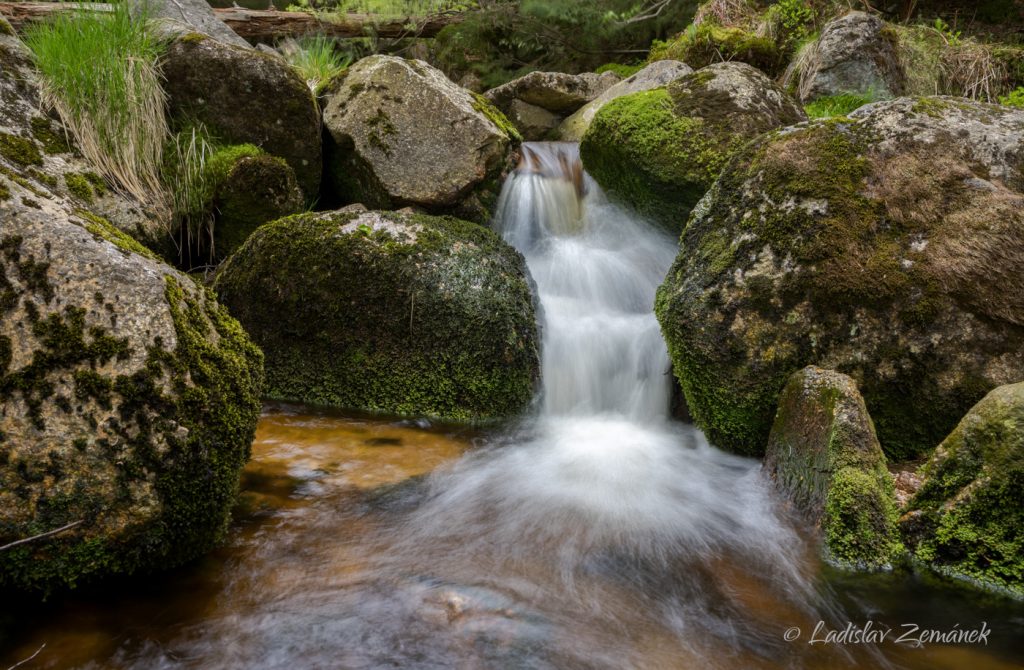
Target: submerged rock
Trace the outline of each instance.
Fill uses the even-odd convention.
[[[0,118],[0,147],[20,146],[19,154],[0,152],[0,546],[72,525],[58,534],[0,551],[0,587],[43,593],[108,576],[179,566],[211,548],[223,535],[259,414],[263,364],[260,352],[208,292],[162,262],[138,242],[86,209],[99,184],[88,178],[49,179],[45,177],[79,160],[62,152],[47,153],[47,144],[8,124],[7,109],[22,109],[33,89],[27,80],[0,79],[4,112]]]
[[[533,72],[489,91],[483,95],[502,111],[508,113],[515,99],[556,114],[565,115],[576,111],[619,81],[618,75],[608,72],[602,74],[586,73],[575,75],[557,72]]]
[[[269,396],[276,398],[412,415],[481,421],[513,416],[529,403],[539,373],[537,329],[523,258],[490,230],[452,218],[390,212],[342,213],[302,214],[260,227],[223,267],[216,280],[216,291],[265,351]]]
[[[860,11],[853,11],[826,24],[799,74],[799,92],[801,100],[806,103],[821,97],[847,93],[870,94],[877,99],[891,98],[903,94],[905,85],[905,77],[897,52],[897,39],[886,28],[884,21],[877,17]]]
[[[925,481],[901,519],[900,526],[905,541],[916,557],[943,573],[976,581],[988,586],[1007,590],[1024,597],[1024,511],[1021,506],[1024,495],[1024,382],[996,388],[972,408],[932,455],[921,471]]]
[[[765,456],[765,467],[780,489],[824,532],[826,558],[845,566],[872,569],[889,567],[902,551],[896,527],[897,514],[892,482],[867,409],[854,381],[846,375],[810,366],[792,375],[782,392]]]
[[[656,309],[677,374],[695,420],[718,446],[746,454],[763,453],[779,393],[792,373],[811,363],[845,372],[857,381],[875,424],[882,447],[890,458],[901,460],[933,448],[969,408],[994,387],[1024,379],[1024,277],[1019,268],[1024,255],[1024,111],[946,98],[902,99],[863,107],[850,118],[815,122],[771,134],[747,146],[731,162],[693,214],[681,238],[680,253],[658,294]]]
[[[621,96],[664,86],[680,76],[692,73],[693,69],[684,63],[672,60],[663,60],[651,64],[627,78],[611,86],[570,116],[558,127],[556,133],[559,140],[577,142],[581,140],[598,111],[609,102]]]
[[[197,33],[190,33],[174,40],[165,55],[162,64],[171,115],[177,124],[203,124],[219,141],[231,144],[254,144],[269,154],[283,158],[292,168],[308,202],[318,197],[322,166],[321,135],[318,108],[310,90],[298,74],[282,59],[256,51],[227,45]]]
[[[353,65],[342,79],[333,84],[324,113],[324,123],[331,140],[328,164],[329,178],[342,204],[357,201],[373,208],[392,209],[408,205],[419,206],[436,213],[455,213],[484,222],[490,217],[490,205],[499,193],[503,173],[509,168],[518,135],[507,119],[484,98],[452,84],[440,71],[424,62],[380,55],[366,58]]]
[[[807,120],[801,108],[761,72],[744,63],[719,63],[678,78],[666,87],[620,97],[602,107],[582,139],[580,151],[584,166],[609,194],[630,203],[641,213],[675,230],[681,230],[691,209],[703,196],[730,157],[748,141],[767,131]]]

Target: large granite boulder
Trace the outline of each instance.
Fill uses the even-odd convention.
[[[766,451],[765,468],[777,485],[813,523],[821,527],[824,537],[824,552],[827,559],[846,567],[873,569],[890,567],[903,550],[896,527],[897,512],[893,484],[870,417],[855,382],[847,375],[810,366],[793,374],[783,389]]]
[[[306,83],[284,60],[255,50],[231,46],[197,33],[189,33],[174,40],[168,49],[162,64],[171,117],[179,126],[200,123],[223,144],[254,144],[269,154],[283,158],[292,167],[307,202],[318,198],[322,166],[321,133],[318,107]]]
[[[537,326],[523,257],[491,231],[479,225],[446,217],[411,214],[349,211],[297,215],[260,227],[223,266],[214,283],[217,292],[265,352],[269,397],[337,406],[466,421],[486,421],[515,415],[529,403],[539,373]]]
[[[580,153],[585,168],[610,195],[630,204],[641,213],[677,232],[681,230],[693,206],[701,199],[731,156],[751,139],[765,132],[806,120],[803,110],[764,74],[745,63],[719,63],[676,79],[665,87],[619,97],[606,105],[598,112],[581,142]]]
[[[980,583],[1024,597],[1024,492],[1024,382],[996,388],[973,407],[932,455],[923,468],[924,483],[899,521],[905,541],[917,558],[943,573]]]
[[[821,97],[846,93],[869,94],[878,99],[890,98],[903,94],[905,86],[905,76],[897,52],[897,41],[895,35],[879,17],[859,11],[853,11],[826,24],[799,71],[799,96],[806,103]]]
[[[176,566],[206,552],[222,538],[258,418],[263,373],[261,353],[207,290],[162,262],[138,242],[86,208],[102,186],[87,177],[55,177],[76,160],[48,145],[48,135],[27,133],[21,115],[36,91],[22,62],[7,70],[17,50],[5,35],[0,44],[5,69],[0,74],[0,500],[0,545],[27,540],[0,552],[0,588],[42,593],[111,575],[127,574]]]
[[[586,73],[575,75],[557,72],[533,72],[491,90],[484,94],[486,98],[502,111],[507,114],[512,103],[516,100],[535,106],[556,114],[565,115],[573,113],[585,104],[593,100],[610,87],[620,81],[620,77],[612,72],[598,73]]]
[[[341,203],[360,202],[372,208],[390,209],[414,205],[434,213],[451,212],[480,221],[486,221],[519,138],[509,121],[483,97],[461,88],[425,62],[380,55],[359,60],[332,88],[324,112],[324,122],[330,142],[328,177]]]
[[[665,86],[673,80],[681,76],[692,73],[693,69],[684,63],[672,60],[662,60],[650,64],[638,72],[611,86],[563,121],[556,131],[557,138],[564,141],[580,141],[597,113],[607,103],[621,96]]]
[[[167,23],[171,32],[194,32],[201,33],[223,43],[250,50],[250,45],[215,15],[209,2],[205,0],[125,0],[130,2],[138,12],[144,12],[149,19]]]
[[[1024,378],[1024,232],[1024,111],[945,98],[901,99],[866,106],[848,118],[818,121],[769,134],[742,149],[694,211],[680,239],[680,253],[658,294],[656,309],[678,377],[695,420],[718,446],[750,455],[763,453],[780,391],[792,373],[811,363],[840,371],[857,380],[886,454],[898,461],[933,449],[953,427],[956,420],[992,388]]]

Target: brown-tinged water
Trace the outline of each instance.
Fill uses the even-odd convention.
[[[1024,603],[983,594],[926,575],[844,573],[821,564],[814,533],[789,514],[756,462],[717,450],[696,430],[666,417],[671,389],[668,356],[650,305],[676,251],[676,240],[609,202],[581,170],[575,145],[526,144],[524,165],[505,184],[494,227],[523,254],[536,284],[543,338],[543,390],[522,422],[486,432],[280,405],[267,406],[243,477],[241,499],[225,546],[204,559],[174,572],[56,598],[43,606],[3,603],[18,624],[0,650],[0,669],[40,653],[21,668],[466,669],[896,668],[996,670],[1021,667],[1024,660]],[[909,627],[945,633],[983,629],[987,644],[896,643]],[[828,635],[849,625],[873,630],[869,645]]]

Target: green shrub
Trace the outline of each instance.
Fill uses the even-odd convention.
[[[864,105],[874,101],[874,97],[870,94],[842,93],[837,95],[821,97],[804,106],[807,116],[812,119],[844,116]]]
[[[1005,96],[1000,97],[999,100],[1000,104],[1012,107],[1024,108],[1024,87],[1019,87]]]
[[[42,75],[42,101],[56,110],[75,139],[81,151],[117,189],[142,201],[163,200],[160,172],[163,146],[170,133],[165,113],[165,96],[162,89],[157,61],[165,45],[147,26],[146,16],[132,16],[128,3],[119,2],[108,12],[83,9],[56,15],[51,21],[31,26],[25,34],[25,40]]]

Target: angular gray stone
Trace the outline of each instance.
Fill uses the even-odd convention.
[[[529,141],[539,141],[547,139],[549,135],[563,121],[561,117],[540,107],[515,99],[510,104],[506,113],[509,119],[518,129],[524,140]]]
[[[692,68],[682,62],[670,60],[665,60],[652,63],[633,75],[611,86],[566,119],[555,132],[562,141],[580,141],[588,128],[598,110],[610,101],[621,96],[666,85],[676,78],[693,72]]]
[[[620,81],[619,76],[609,71],[601,74],[587,73],[576,75],[557,72],[533,72],[489,91],[484,95],[503,112],[508,112],[513,101],[517,100],[563,116],[574,112]]]
[[[904,92],[905,76],[899,61],[895,41],[886,34],[884,22],[878,17],[859,11],[853,11],[826,24],[810,55],[806,65],[799,74],[799,98],[805,103],[821,97],[845,93],[871,94],[878,99],[894,98]]]
[[[151,19],[171,21],[175,31],[187,30],[204,34],[222,43],[249,49],[252,46],[236,33],[215,15],[209,3],[205,0],[129,0],[133,6],[140,7],[145,6]]]

